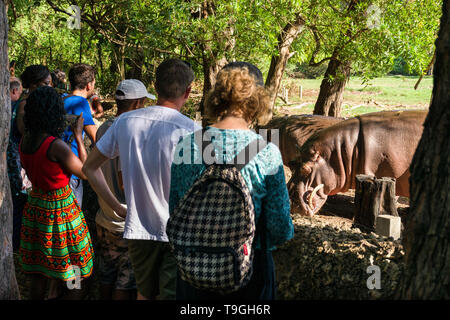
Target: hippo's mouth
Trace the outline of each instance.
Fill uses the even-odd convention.
[[[318,200],[316,196],[318,191],[324,187],[324,186],[325,185],[321,184],[317,186],[311,191],[308,191],[304,193],[303,198],[305,204],[306,204],[308,211],[311,211],[312,214],[314,214],[319,210],[318,203],[317,199]]]

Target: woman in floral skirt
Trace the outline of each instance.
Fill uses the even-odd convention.
[[[82,212],[69,186],[69,180],[72,173],[85,180],[86,178],[81,169],[87,155],[82,138],[83,119],[81,115],[72,127],[78,147],[80,158],[75,156],[68,145],[60,139],[65,129],[65,111],[63,102],[56,90],[44,85],[31,93],[27,100],[24,118],[25,132],[20,145],[20,156],[22,164],[33,185],[23,212],[20,247],[20,258],[22,267],[25,273],[31,274],[31,299],[44,299],[46,286],[49,279],[66,282],[70,281],[74,290],[69,290],[66,298],[75,297],[82,291],[76,289],[76,285],[92,274],[93,264],[93,251],[90,235]]]

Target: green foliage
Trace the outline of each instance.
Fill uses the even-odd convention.
[[[156,67],[164,58],[179,57],[191,63],[198,79],[202,80],[205,64],[213,64],[222,59],[227,61],[246,60],[259,66],[266,75],[271,57],[279,53],[278,40],[283,28],[300,16],[305,20],[305,26],[291,47],[291,52],[295,52],[290,61],[290,70],[304,73],[308,76],[321,76],[329,60],[325,60],[319,68],[307,66],[311,60],[317,62],[327,58],[352,61],[352,74],[357,74],[366,82],[373,77],[385,74],[393,68],[397,57],[402,57],[405,62],[405,69],[411,73],[421,73],[431,60],[439,21],[442,0],[227,0],[106,0],[100,1],[78,0],[83,19],[81,61],[97,66],[97,83],[102,94],[111,94],[122,77],[138,77],[151,88]],[[42,1],[13,0],[14,6],[9,6],[10,32],[10,60],[16,60],[19,75],[26,65],[34,63],[47,64],[50,69],[60,68],[68,71],[69,67],[80,60],[80,30],[67,29],[66,22],[68,15],[59,11],[65,11],[71,2],[64,0]],[[375,28],[369,28],[372,8],[380,8]]]
[[[58,17],[45,3],[38,5],[29,6],[25,1],[21,3],[17,2],[15,6],[15,13],[16,17],[10,18],[9,42],[9,50],[10,61],[15,60],[17,73],[20,74],[24,70],[26,66],[33,64],[43,64],[48,66],[50,70],[58,68],[63,69],[67,69],[78,60],[80,40],[79,39],[79,32],[66,28],[66,20],[62,17]],[[90,56],[85,59],[92,63],[94,59]],[[12,7],[9,6],[10,16],[13,16]]]
[[[392,70],[395,58],[401,56],[406,63],[408,72],[413,73],[420,73],[431,60],[434,48],[434,42],[437,35],[442,0],[419,0],[415,1],[399,0],[361,0],[349,1],[333,0],[315,1],[311,0],[303,13],[306,20],[307,32],[303,32],[292,48],[297,51],[303,50],[307,59],[300,59],[300,62],[309,62],[312,56],[315,63],[327,58],[337,59],[343,61],[351,61],[352,67],[352,73],[361,76],[366,83],[371,78],[383,75]],[[349,3],[356,3],[355,7],[350,7]]]

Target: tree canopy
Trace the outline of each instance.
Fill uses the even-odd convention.
[[[395,59],[400,57],[406,62],[408,69],[421,74],[433,56],[442,0],[230,0],[142,0],[97,1],[79,0],[37,0],[33,2],[22,0],[10,0],[8,11],[10,26],[9,42],[10,48],[10,60],[16,60],[19,74],[28,65],[35,63],[47,64],[50,69],[60,68],[67,71],[71,64],[82,61],[96,66],[98,73],[98,85],[102,94],[112,93],[119,79],[130,77],[141,79],[150,86],[153,80],[156,67],[166,57],[179,57],[189,62],[196,72],[197,78],[204,81],[204,93],[213,85],[215,75],[225,63],[237,60],[246,60],[259,66],[268,77],[281,77],[286,63],[329,64],[331,60],[347,61],[352,71],[366,79],[388,72],[392,69]],[[68,10],[72,4],[80,8],[81,29],[68,28],[68,20],[73,13]],[[277,74],[269,72],[278,57],[287,54]],[[290,40],[283,42],[288,29],[293,26],[297,27]],[[277,92],[277,84],[271,88]],[[329,74],[328,81],[333,81]]]

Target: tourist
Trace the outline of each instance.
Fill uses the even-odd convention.
[[[83,140],[84,138],[84,133],[86,133],[92,144],[95,144],[95,140],[97,128],[91,114],[90,106],[88,100],[94,93],[95,85],[95,71],[92,66],[85,64],[75,64],[69,71],[69,80],[72,91],[70,95],[64,97],[64,106],[67,114],[78,115],[83,114],[84,121],[83,132]],[[83,183],[81,179],[75,175],[72,175],[70,182],[70,186],[72,189],[80,207],[82,209],[83,191]],[[73,152],[78,157],[78,148],[73,136],[72,132],[69,127],[64,133],[64,141],[70,144]]]
[[[24,110],[28,95],[41,86],[52,86],[52,80],[50,72],[46,66],[40,65],[32,65],[27,67],[21,75],[21,79],[23,88],[28,90],[23,96],[17,108],[17,127],[21,135],[24,133],[24,122],[23,124]]]
[[[275,298],[275,271],[271,251],[293,237],[293,225],[290,215],[290,204],[285,179],[281,153],[276,145],[269,143],[240,171],[250,192],[254,205],[256,225],[256,247],[253,263],[253,273],[249,283],[237,291],[224,295],[194,287],[178,275],[177,280],[177,299],[249,299],[253,300],[260,299],[269,300]],[[250,126],[257,123],[264,124],[270,114],[269,97],[263,84],[262,74],[256,66],[243,62],[234,62],[224,67],[217,76],[216,84],[206,97],[205,104],[206,116],[212,125],[205,128],[205,133],[214,138],[212,142],[216,163],[229,163],[251,142],[262,137],[250,130]],[[187,136],[178,144],[175,155],[184,158],[179,152],[188,152],[193,162],[186,163],[175,157],[171,170],[169,211],[171,215],[182,198],[205,169],[202,154],[202,147],[195,144],[197,132]],[[260,237],[265,235],[267,251],[261,250]],[[265,217],[263,226],[258,223],[263,211]]]
[[[127,240],[123,239],[123,235],[125,227],[125,219],[112,210],[102,198],[98,197],[100,207],[97,213],[96,218],[98,246],[97,257],[99,261],[100,280],[101,284],[100,289],[100,298],[104,300],[128,300],[134,298],[136,289],[134,274],[129,257]],[[138,80],[129,79],[121,82],[117,88],[115,95],[117,106],[116,118],[122,114],[130,111],[140,109],[145,106],[147,98],[156,99],[153,95],[148,94],[144,84]],[[101,168],[107,184],[110,189],[121,204],[126,205],[125,194],[123,187],[122,171],[120,165],[120,160],[118,156],[116,158],[106,161]],[[107,120],[98,128],[96,140],[99,141],[101,138],[114,122],[115,118]]]
[[[89,100],[90,105],[91,109],[91,113],[94,118],[97,119],[101,118],[104,114],[104,113],[100,97],[96,94],[98,93],[94,93]]]
[[[176,263],[170,248],[165,230],[169,214],[168,206],[170,182],[170,168],[173,158],[175,147],[181,136],[193,132],[197,125],[191,120],[179,112],[189,97],[194,76],[192,69],[183,61],[171,58],[161,63],[156,70],[155,88],[158,96],[156,105],[126,113],[117,118],[91,152],[83,169],[89,179],[90,184],[100,197],[120,216],[126,217],[124,238],[128,239],[129,253],[135,275],[139,299],[174,299],[176,283]],[[120,159],[127,207],[121,204],[110,190],[100,168],[105,161],[120,155]]]
[[[33,185],[23,212],[20,248],[20,261],[24,272],[31,275],[31,290],[30,294],[32,299],[44,299],[48,279],[69,282],[87,278],[91,275],[93,266],[93,252],[90,235],[82,211],[76,202],[72,191],[69,185],[70,175],[74,174],[84,179],[86,178],[81,170],[83,163],[87,156],[82,137],[83,120],[81,114],[73,128],[74,138],[78,148],[79,157],[75,156],[68,145],[61,139],[65,125],[65,112],[62,99],[54,88],[44,86],[33,91],[27,99],[24,118],[25,132],[20,145],[20,156],[22,164]],[[66,298],[79,298],[83,290],[74,289],[67,292]]]
[[[15,251],[19,248],[20,240],[20,231],[22,216],[22,210],[27,198],[26,187],[22,178],[22,167],[20,162],[19,147],[19,143],[21,138],[21,134],[18,130],[16,120],[18,107],[23,90],[21,81],[15,77],[10,77],[11,116],[10,131],[7,152],[7,167],[13,206],[13,250]]]
[[[53,87],[57,90],[57,92],[61,94],[62,98],[68,95],[67,90],[67,82],[66,73],[63,71],[59,69],[55,69],[51,74],[52,78],[52,83]]]
[[[27,67],[21,75],[21,81],[15,77],[11,78],[10,84],[11,92],[11,126],[7,154],[8,174],[10,182],[13,205],[13,249],[16,250],[19,248],[20,240],[20,231],[22,219],[22,213],[27,197],[27,192],[31,187],[31,183],[22,167],[20,160],[19,145],[21,139],[24,131],[24,125],[23,120],[25,107],[28,95],[41,86],[46,86],[51,85],[51,76],[48,68],[42,65],[32,65]],[[28,91],[24,93],[24,88]]]

